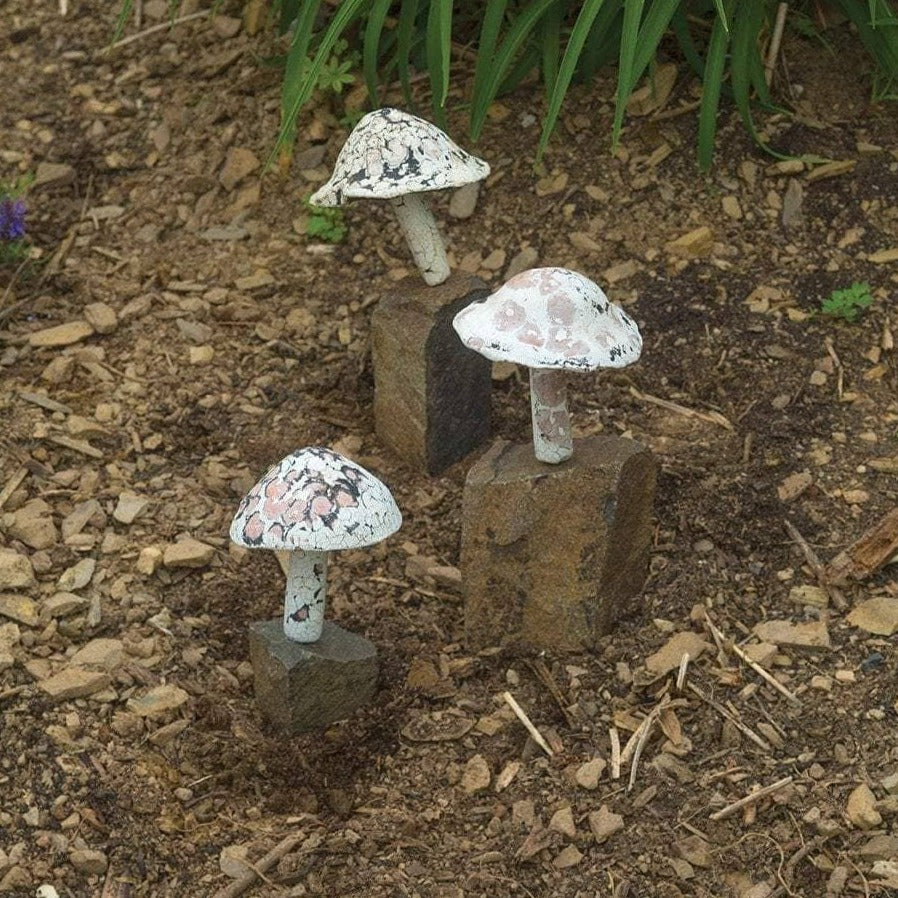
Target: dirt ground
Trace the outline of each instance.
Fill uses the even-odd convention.
[[[345,133],[328,98],[303,117],[291,174],[261,173],[276,131],[280,72],[258,64],[273,49],[270,35],[247,36],[233,17],[200,18],[107,52],[111,10],[96,0],[73,0],[64,20],[54,4],[6,0],[0,44],[0,181],[39,171],[27,203],[33,265],[0,271],[0,892],[159,898],[237,894],[234,878],[280,844],[284,854],[240,893],[254,896],[624,898],[898,895],[898,695],[894,566],[835,585],[825,566],[896,506],[898,380],[890,319],[898,290],[898,119],[894,105],[871,103],[868,61],[847,29],[831,31],[837,58],[789,33],[775,88],[787,112],[760,114],[759,127],[782,154],[814,154],[832,166],[765,156],[726,108],[713,173],[695,169],[696,82],[683,70],[663,108],[628,117],[620,150],[609,153],[612,79],[575,88],[541,170],[532,164],[544,99],[526,88],[496,104],[477,151],[494,169],[470,219],[453,218],[446,195],[434,203],[455,264],[498,286],[512,264],[569,266],[595,279],[638,320],[646,342],[640,363],[621,372],[576,378],[570,402],[578,432],[623,434],[651,446],[660,466],[651,567],[645,591],[594,654],[561,656],[466,651],[457,578],[461,492],[469,460],[432,479],[391,456],[374,435],[368,333],[372,305],[409,271],[408,253],[386,209],[362,202],[348,208],[346,242],[324,245],[306,237],[303,198],[324,181]],[[254,708],[247,624],[278,615],[284,579],[274,557],[229,546],[227,528],[241,495],[268,466],[296,447],[333,445],[375,472],[392,488],[406,520],[401,531],[376,549],[344,553],[331,565],[331,617],[377,644],[383,672],[372,706],[326,732],[284,740],[266,728]],[[526,379],[507,371],[494,385],[495,436],[529,440]],[[867,282],[876,301],[853,323],[819,313],[822,299],[856,282]],[[555,752],[540,751],[502,700],[510,690]],[[678,638],[697,655],[677,689]],[[612,776],[612,729],[625,752],[619,778]],[[170,547],[187,536],[191,564],[179,567]],[[68,323],[59,346],[30,335]],[[148,2],[142,28],[157,24],[161,4]],[[462,113],[451,116],[452,133],[465,145]],[[732,804],[765,786],[770,791],[740,807]]]

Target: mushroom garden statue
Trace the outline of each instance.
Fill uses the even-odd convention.
[[[463,457],[488,437],[491,376],[490,363],[463,347],[452,328],[452,319],[466,304],[487,294],[484,284],[471,275],[451,275],[444,243],[426,198],[428,193],[475,183],[489,176],[490,165],[463,150],[435,125],[398,109],[386,107],[367,114],[358,123],[339,152],[331,178],[309,199],[313,205],[338,206],[352,199],[379,199],[390,203],[423,281],[408,277],[381,299],[372,316],[371,331],[375,392],[374,411],[376,431],[386,446],[413,465],[434,475]]]
[[[454,326],[465,345],[491,359],[512,361],[530,368],[533,447],[499,441],[469,470],[464,491],[461,566],[466,598],[466,638],[472,648],[511,643],[543,648],[579,650],[592,648],[599,637],[609,631],[624,604],[640,593],[647,573],[656,467],[649,450],[631,439],[598,435],[574,439],[566,398],[567,372],[623,367],[638,361],[643,344],[637,325],[624,310],[609,301],[601,289],[584,275],[562,268],[536,268],[519,273],[483,301],[473,303],[455,315]]]
[[[327,448],[313,447],[293,452],[265,473],[242,500],[230,527],[231,540],[240,546],[290,552],[283,619],[253,623],[250,628],[250,647],[259,710],[285,733],[316,729],[347,715],[373,695],[377,674],[376,648],[365,638],[348,632],[324,617],[329,552],[364,547],[386,538],[400,528],[401,514],[387,486],[363,468]]]

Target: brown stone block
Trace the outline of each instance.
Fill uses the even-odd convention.
[[[315,643],[301,643],[288,639],[283,633],[283,621],[278,619],[251,623],[249,630],[250,656],[254,674],[256,702],[263,716],[283,735],[318,730],[346,717],[371,700],[376,690],[378,663],[376,647],[366,638],[345,630],[329,620],[324,621],[322,636]]]
[[[596,436],[575,440],[573,458],[555,466],[537,461],[532,446],[498,441],[469,471],[464,489],[461,567],[465,596],[466,639],[470,648],[498,645],[515,645],[562,650],[586,650],[611,629],[623,605],[641,592],[647,572],[652,529],[651,518],[657,467],[649,450],[637,442],[617,437]]]
[[[491,367],[489,360],[464,347],[451,325],[455,314],[472,301],[484,298],[489,290],[478,278],[457,273],[438,286],[428,287],[410,278],[398,285],[394,293],[381,299],[372,316],[371,336],[375,391],[374,413],[377,433],[387,447],[410,464],[434,475],[462,458],[487,439],[489,434]]]

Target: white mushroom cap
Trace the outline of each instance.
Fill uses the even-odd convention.
[[[483,301],[470,304],[454,317],[453,326],[465,345],[492,360],[510,361],[533,368],[590,370],[602,367],[624,367],[636,361],[641,353],[642,341],[637,325],[620,307],[612,303],[595,283],[579,273],[564,268],[536,268],[519,273]]]
[[[401,514],[388,488],[375,476],[350,460],[326,448],[311,447],[294,452],[272,467],[252,488],[242,501],[231,524],[230,539],[244,547],[287,550],[326,551],[363,547],[380,541],[396,531],[402,522]]]
[[[459,148],[445,133],[431,123],[395,108],[385,107],[366,114],[352,131],[338,156],[331,179],[309,198],[311,204],[321,206],[339,206],[348,198],[391,198],[408,194],[456,187],[486,178],[490,172],[489,164]]]

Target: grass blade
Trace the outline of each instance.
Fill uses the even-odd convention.
[[[452,21],[452,0],[431,0],[428,17],[426,41],[427,63],[431,84],[433,109],[438,122],[443,126],[445,121],[445,104],[448,93],[451,59]]]
[[[539,21],[556,0],[534,0],[522,9],[514,20],[497,52],[491,61],[487,77],[483,79],[480,85],[475,85],[475,93],[472,100],[470,128],[472,139],[478,139],[485,121],[488,107],[495,98],[502,83],[514,60],[516,55]]]
[[[561,28],[565,10],[565,4],[560,0],[556,0],[555,4],[548,12],[541,22],[542,66],[542,78],[548,97],[552,94],[558,73],[561,41]]]
[[[655,0],[643,19],[636,42],[635,55],[632,76],[627,95],[634,90],[638,81],[657,55],[659,45],[669,27],[676,11],[682,5],[681,0]]]
[[[584,45],[591,30],[593,23],[601,8],[604,0],[585,0],[570,35],[549,102],[537,151],[537,160],[541,159],[553,130]]]
[[[326,29],[313,59],[309,63],[306,55],[317,10],[321,0],[310,0],[298,22],[288,58],[282,100],[282,116],[281,129],[275,144],[274,152],[280,154],[282,166],[288,165],[295,135],[296,120],[301,109],[311,96],[322,68],[331,54],[334,45],[346,29],[359,15],[362,8],[368,0],[343,0]]]
[[[613,58],[619,45],[621,25],[622,0],[606,0],[593,23],[581,54],[576,76],[579,81],[588,82],[594,77],[598,69]]]
[[[475,67],[472,96],[476,97],[482,94],[491,74],[491,69],[494,63],[494,55],[507,5],[507,0],[487,0],[479,37],[477,56]]]
[[[620,46],[618,79],[612,135],[612,148],[616,148],[619,140],[627,100],[638,78],[635,74],[637,47],[644,0],[625,0],[623,22]],[[653,57],[655,48],[651,48]]]
[[[700,168],[705,172],[711,167],[717,127],[717,117],[726,57],[730,39],[723,17],[718,17],[714,23],[706,55],[706,59],[702,77],[702,96],[700,110],[698,136],[698,159]]]
[[[378,64],[380,56],[382,35],[387,14],[391,5],[391,0],[374,0],[367,21],[362,42],[363,55],[362,60],[363,73],[369,97],[371,101],[375,106],[379,105],[378,92]]]
[[[396,59],[399,78],[406,104],[413,106],[410,85],[410,58],[419,6],[419,0],[402,0],[397,29],[397,50]]]

